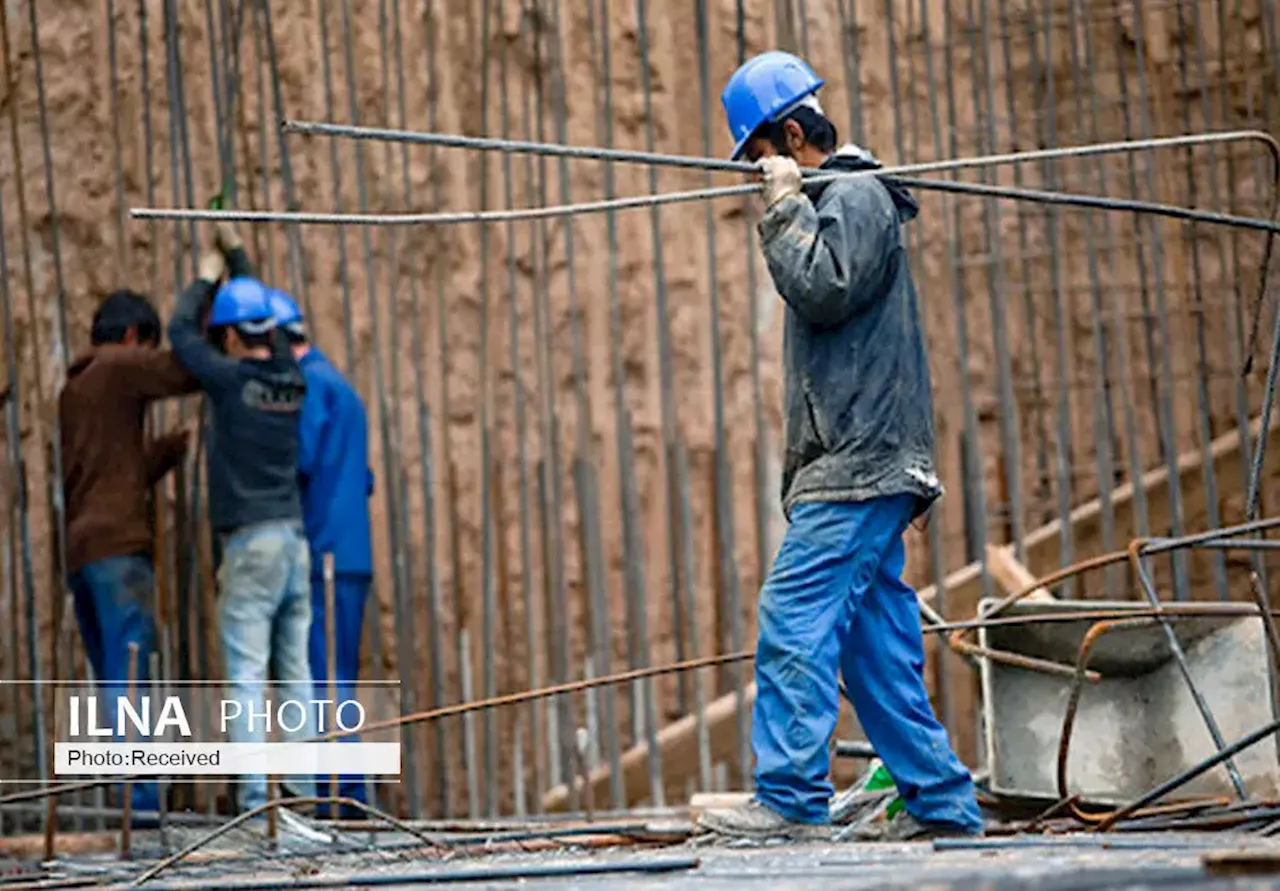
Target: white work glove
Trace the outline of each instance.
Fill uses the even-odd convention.
[[[227,253],[243,247],[243,241],[231,223],[224,220],[219,220],[214,224],[215,234],[215,242],[220,251]]]
[[[771,207],[780,200],[791,195],[800,194],[802,179],[800,168],[792,158],[778,155],[764,157],[759,163],[765,176],[764,191],[765,207]]]
[[[226,261],[224,255],[218,250],[204,252],[199,262],[198,273],[199,279],[211,284],[215,284],[219,282],[226,270]]]

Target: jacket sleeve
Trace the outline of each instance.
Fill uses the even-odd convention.
[[[771,207],[759,224],[762,246],[770,273],[781,296],[806,323],[818,327],[836,327],[879,296],[877,285],[899,241],[899,218],[889,193],[876,178],[868,176],[837,181],[828,187],[817,209],[806,195],[785,197]]]
[[[168,333],[174,354],[185,369],[210,393],[229,391],[239,385],[239,363],[223,354],[209,343],[201,330],[199,318],[205,304],[213,296],[215,286],[198,278],[181,293],[168,327]]]
[[[199,382],[187,372],[171,351],[157,349],[138,348],[116,351],[113,355],[113,359],[125,386],[129,387],[146,401],[182,396],[199,390]]]
[[[181,462],[186,453],[187,435],[180,431],[159,437],[149,444],[145,458],[149,485],[155,485],[171,470]]]

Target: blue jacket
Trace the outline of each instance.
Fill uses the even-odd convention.
[[[336,573],[372,575],[369,498],[373,491],[374,477],[368,465],[367,419],[364,405],[354,388],[319,350],[313,347],[299,362],[307,387],[301,414],[298,471],[306,535],[310,544],[313,576],[322,574],[324,553],[333,553]]]
[[[918,204],[902,186],[867,175],[805,187],[805,193],[778,200],[758,224],[763,252],[776,289],[787,305],[784,338],[785,402],[785,450],[782,499],[787,517],[796,502],[857,501],[904,493],[917,496],[917,512],[922,512],[943,492],[934,467],[934,431],[930,376],[917,300],[901,225],[917,216]],[[870,169],[881,166],[862,150],[849,146],[830,156],[823,168],[838,170]]]

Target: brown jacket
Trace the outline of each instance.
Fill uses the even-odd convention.
[[[145,411],[150,401],[194,392],[198,386],[168,351],[137,346],[112,344],[94,347],[69,366],[67,381],[60,395],[59,404],[67,531],[67,571],[73,573],[87,564],[110,557],[151,552],[153,539],[148,500],[151,487],[182,459],[186,443],[184,433],[169,434],[147,444],[144,431]]]

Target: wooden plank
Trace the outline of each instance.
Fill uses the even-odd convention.
[[[986,548],[988,570],[992,576],[1000,585],[1008,596],[1022,591],[1036,583],[1037,579],[1015,556],[1011,546],[996,546],[988,544]],[[1037,587],[1025,599],[1037,601],[1051,601],[1055,599],[1049,591],[1042,587]]]

